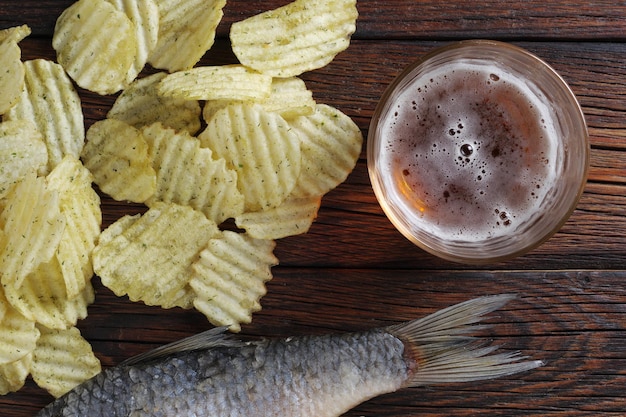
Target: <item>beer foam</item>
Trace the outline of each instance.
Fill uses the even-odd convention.
[[[404,212],[418,210],[420,227],[440,236],[465,241],[477,241],[509,234],[533,216],[556,180],[557,134],[550,108],[544,104],[545,98],[539,90],[491,63],[467,61],[453,63],[441,68],[423,73],[409,82],[388,112],[382,124],[381,164],[388,189],[396,194],[393,198]]]

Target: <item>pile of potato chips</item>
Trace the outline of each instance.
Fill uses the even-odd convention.
[[[100,363],[75,326],[95,299],[90,277],[95,273],[114,294],[164,308],[196,308],[212,323],[238,331],[258,309],[277,258],[272,254],[278,239],[307,232],[318,213],[322,196],[345,180],[361,153],[362,135],[355,123],[338,109],[316,102],[299,75],[324,66],[348,46],[357,20],[356,0],[300,0],[233,24],[229,37],[239,64],[198,67],[199,60],[212,45],[226,0],[78,0],[59,16],[52,41],[58,63],[45,60],[21,61],[18,43],[31,32],[26,26],[0,31],[0,60],[7,63],[7,73],[0,76],[0,234],[0,335],[0,394],[20,389],[27,375],[56,397],[100,371]],[[119,93],[106,118],[91,125],[85,133],[80,99],[72,83],[101,95]],[[103,231],[99,197],[92,188],[92,182],[113,199],[146,204],[146,213],[119,218]],[[233,219],[236,231],[221,226]],[[156,70],[144,75],[146,64]]]
[[[100,363],[75,326],[78,320],[87,317],[87,308],[94,300],[94,292],[91,282],[93,271],[91,256],[101,232],[102,216],[99,197],[92,187],[93,177],[79,159],[85,140],[85,135],[81,103],[70,79],[60,65],[44,59],[22,62],[18,43],[31,32],[27,26],[0,30],[0,60],[10,68],[0,79],[0,110],[3,120],[0,124],[0,280],[0,393],[5,394],[22,387],[29,373],[37,383],[54,395],[60,395],[100,371]],[[52,344],[51,334],[61,342]]]

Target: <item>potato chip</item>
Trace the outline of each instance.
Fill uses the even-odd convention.
[[[33,360],[31,366],[31,374],[37,385],[46,390],[55,397],[59,397],[86,380],[100,373],[101,369],[100,362],[93,352],[90,344],[83,337],[78,329],[74,327],[64,330],[51,330],[40,326],[41,336],[33,353]]]
[[[2,61],[3,69],[0,73],[0,115],[5,113],[16,104],[20,97],[24,84],[24,79],[25,73],[24,66],[21,60],[21,50],[17,43],[10,39],[5,40],[0,40],[0,63]]]
[[[288,78],[274,78],[272,84],[272,89],[269,97],[261,103],[266,110],[279,113],[284,119],[290,119],[299,116],[309,115],[314,113],[316,103],[310,90],[306,86],[302,79],[294,77]]]
[[[48,153],[44,142],[42,136],[36,128],[34,124],[29,121],[23,120],[21,121],[7,121],[0,124],[0,198],[4,197],[12,185],[29,173],[41,173],[47,171]]]
[[[1,322],[8,309],[10,308],[10,305],[4,293],[4,289],[0,289],[0,322]],[[0,235],[4,234],[3,233],[0,228]]]
[[[113,119],[106,119],[94,123],[87,132],[87,142],[82,153],[82,159],[85,166],[93,175],[94,181],[102,191],[118,201],[125,200],[142,203],[153,195],[156,189],[156,172],[152,167],[148,152],[148,144],[139,130],[121,121]]]
[[[157,45],[159,28],[159,9],[155,0],[106,0],[119,10],[127,15],[133,24],[137,41],[137,51],[134,62],[127,75],[127,82],[130,83],[137,77],[144,67],[147,62],[148,57]]]
[[[200,142],[185,132],[177,133],[171,129],[165,129],[159,123],[143,129],[145,138],[149,145],[152,164],[157,174],[156,192],[146,203],[151,207],[156,201],[171,202],[181,205],[187,205],[204,213],[209,219],[218,224],[227,219],[243,212],[244,200],[237,187],[237,175],[235,171],[227,168],[224,159],[214,159],[210,149],[200,147]]]
[[[138,51],[138,43],[134,24],[127,15],[105,0],[78,0],[62,12],[57,20],[51,44],[57,53],[57,60],[65,69],[72,79],[81,87],[102,95],[115,93],[129,84],[128,75],[135,62]]]
[[[228,167],[238,173],[238,187],[244,196],[244,211],[258,211],[278,206],[291,192],[299,175],[301,162],[300,141],[284,119],[278,114],[267,112],[258,104],[231,104],[215,114],[199,137],[203,146],[211,149],[217,157],[225,159]]]
[[[232,104],[240,104],[245,103],[240,100],[222,99],[217,100],[209,100],[205,102],[203,108],[202,113],[203,119],[207,124],[211,119],[218,111],[223,109]]]
[[[13,392],[17,391],[23,387],[30,372],[33,354],[30,353],[20,359],[6,364],[0,365],[0,395],[4,395]]]
[[[268,76],[239,65],[205,66],[176,72],[165,77],[159,84],[159,94],[168,97],[173,97],[191,100],[217,100],[221,99],[236,100],[257,100],[269,97],[271,90],[272,78]]]
[[[308,231],[317,215],[321,202],[321,197],[313,196],[315,197],[293,198],[288,198],[279,206],[265,211],[244,213],[236,217],[235,220],[237,227],[244,229],[251,237],[259,239],[278,239],[305,233]]]
[[[193,272],[190,284],[196,294],[194,302],[194,307],[205,315],[210,322],[218,326],[228,325],[231,331],[240,332],[240,323],[250,323],[252,313],[261,309],[260,300],[266,292],[265,283],[272,278],[271,267],[277,264],[278,260],[273,254],[276,242],[269,240],[253,239],[246,235],[229,231],[224,231],[219,238],[211,239],[206,249],[201,252],[199,260],[192,267]]]
[[[201,109],[198,101],[162,96],[158,94],[158,83],[168,74],[161,72],[136,80],[125,89],[118,97],[106,117],[123,121],[137,128],[148,126],[154,123],[159,122],[165,126],[179,131],[184,130],[193,135],[199,131],[201,125],[200,118]]]
[[[210,221],[201,213],[187,206],[180,206],[175,204],[155,203],[146,213],[139,217],[120,219],[124,227],[118,227],[115,223],[103,232],[103,237],[93,252],[94,271],[101,277],[102,283],[119,296],[126,295],[133,301],[142,301],[148,305],[159,305],[166,309],[177,306],[188,308],[192,306],[181,301],[191,302],[187,296],[187,286],[189,279],[189,267],[211,238],[219,232],[216,224]]]
[[[149,57],[149,63],[154,67],[172,72],[192,68],[211,47],[214,42],[216,29],[223,16],[223,9],[227,0],[157,0],[160,13],[160,24],[157,45]]]
[[[22,25],[18,26],[12,27],[0,30],[0,42],[9,41],[18,43],[31,34],[31,28],[27,25]]]
[[[0,272],[1,282],[4,287],[12,286],[16,288],[20,287],[24,279],[42,263],[49,261],[54,255],[62,237],[66,222],[65,217],[60,211],[58,192],[47,189],[44,177],[38,177],[33,173],[25,176],[23,180],[13,186],[7,194],[4,208],[0,216],[0,224],[4,224],[4,234],[3,239],[0,243]]]
[[[356,7],[356,0],[320,0],[313,2],[306,0],[297,0],[284,6],[262,13],[232,24],[230,34],[232,48],[241,64],[272,76],[285,78],[299,75],[304,72],[320,68],[326,65],[339,53],[349,46],[350,39],[356,28],[356,21],[358,14]]]
[[[284,118],[288,120],[300,116],[313,114],[316,103],[312,96],[312,92],[308,90],[303,80],[296,77],[289,78],[274,78],[272,81],[270,95],[264,98],[254,101],[262,105],[266,111],[275,112],[279,114]],[[203,119],[208,122],[215,113],[233,102],[235,100],[227,99],[211,100],[206,102],[203,109]]]
[[[66,226],[56,254],[57,260],[61,263],[63,277],[68,298],[72,299],[79,295],[92,277],[93,271],[91,260],[91,254],[100,233],[100,226],[102,222],[102,216],[99,203],[95,205],[91,202],[99,197],[92,189],[90,193],[86,190],[74,195],[69,195],[61,205],[61,212],[66,216]]]
[[[20,101],[5,114],[5,120],[31,120],[42,134],[48,150],[48,165],[49,171],[67,155],[78,158],[84,145],[85,137],[84,121],[80,99],[74,87],[61,66],[49,60],[39,59],[25,62],[25,88],[22,93]]]
[[[10,363],[21,359],[33,351],[40,336],[40,332],[36,327],[34,321],[28,319],[22,315],[15,309],[9,308],[0,323],[0,333],[2,336],[0,339],[0,365]]]
[[[92,188],[92,175],[78,160],[68,156],[47,176],[48,188],[59,191],[60,207],[61,213],[66,217],[66,226],[55,256],[60,263],[67,294],[67,298],[72,299],[78,296],[83,290],[93,274],[93,270],[91,262],[91,253],[100,234],[102,215],[99,196]]]
[[[79,320],[87,319],[88,313],[88,307],[95,302],[95,291],[91,282],[89,281],[78,295],[78,296],[68,300],[63,307],[64,307],[61,312],[64,320],[67,326],[76,325]],[[39,324],[43,320],[38,320]]]
[[[92,173],[87,169],[83,165],[79,159],[67,155],[46,178],[49,189],[59,191],[61,206],[67,203],[65,201],[73,195],[77,195],[88,189],[93,192],[87,198],[95,210],[95,206],[99,205],[100,200],[91,187],[93,180]]]
[[[101,232],[97,246],[102,247],[110,243],[127,229],[131,227],[137,220],[141,218],[141,214],[136,214],[134,215],[126,215],[121,217],[114,222]]]
[[[79,294],[70,299],[67,295],[66,282],[61,264],[56,256],[48,262],[39,265],[37,269],[28,275],[19,287],[5,286],[6,295],[12,306],[28,319],[53,329],[65,329],[76,324],[78,320],[86,318],[87,314],[87,307],[94,302],[95,293],[90,282],[84,282]]]
[[[290,125],[298,134],[302,142],[301,146],[302,154],[302,170],[293,194],[295,197],[320,196],[326,193],[344,181],[354,168],[361,152],[363,139],[361,131],[351,118],[333,107],[323,104],[318,104],[314,115],[300,117],[290,121]]]

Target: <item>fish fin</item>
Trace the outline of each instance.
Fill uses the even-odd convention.
[[[245,343],[226,333],[228,326],[224,326],[211,329],[195,335],[171,343],[143,353],[123,361],[119,366],[130,366],[148,362],[162,358],[176,353],[207,349],[223,346],[240,346]]]
[[[519,352],[503,353],[491,355],[499,346],[486,346],[486,342],[468,335],[469,333],[487,327],[478,323],[489,313],[500,308],[517,296],[508,294],[476,298],[444,309],[420,319],[388,327],[387,331],[404,342],[406,347],[405,353],[416,364],[406,385],[417,386],[455,382],[465,382],[496,378],[529,370],[543,365],[543,361],[523,361],[526,357],[520,356]]]

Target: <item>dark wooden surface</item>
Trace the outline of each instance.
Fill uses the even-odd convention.
[[[626,416],[626,1],[465,0],[363,0],[359,2],[360,20],[350,48],[325,68],[303,76],[319,101],[334,105],[355,119],[366,136],[370,117],[385,86],[410,62],[435,47],[457,39],[482,38],[505,40],[527,48],[549,62],[568,81],[583,106],[589,127],[592,148],[589,181],[576,211],[560,231],[540,248],[512,261],[476,268],[440,260],[411,245],[393,228],[380,209],[369,184],[364,151],[358,165],[346,182],[325,197],[318,219],[308,234],[279,241],[275,252],[280,261],[252,324],[243,326],[244,335],[286,335],[362,329],[407,320],[474,296],[514,291],[521,297],[488,321],[495,324],[489,335],[498,343],[547,362],[543,368],[517,376],[481,383],[410,389],[371,400],[346,414],[350,416]],[[113,365],[132,355],[211,327],[200,313],[175,309],[166,311],[116,298],[94,278],[98,299],[79,326],[105,367]],[[55,58],[49,42],[57,15],[72,1],[32,0],[0,1],[0,28],[26,23],[33,27],[33,36],[22,42],[23,58]],[[205,64],[233,62],[226,35],[231,22],[283,4],[287,0],[229,0],[214,49],[201,61]],[[1,417],[30,417],[52,398],[29,381],[21,391],[0,398]],[[81,91],[87,126],[104,116],[114,97],[101,97]],[[125,213],[141,211],[141,207],[103,200],[104,227]]]

